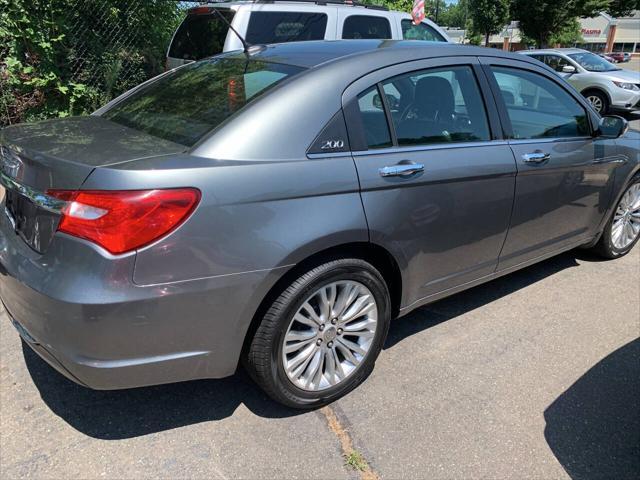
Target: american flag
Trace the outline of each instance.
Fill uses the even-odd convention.
[[[424,0],[414,0],[412,11],[413,25],[419,25],[425,17],[425,4]]]

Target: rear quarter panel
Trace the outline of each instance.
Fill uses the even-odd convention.
[[[224,161],[193,157],[180,156],[133,162],[114,168],[96,170],[85,183],[84,189],[125,189],[196,187],[202,192],[202,200],[192,215],[180,228],[161,240],[138,251],[134,273],[134,283],[141,285],[154,285],[271,269],[292,265],[321,250],[344,243],[368,240],[367,226],[358,190],[358,181],[352,158],[347,156],[324,159],[288,161]]]

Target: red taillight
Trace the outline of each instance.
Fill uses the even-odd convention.
[[[206,14],[210,13],[213,8],[211,7],[203,6],[199,6],[201,7],[195,7],[188,10],[188,14],[193,15],[197,15]]]
[[[195,208],[200,199],[200,191],[193,188],[141,190],[129,191],[84,191],[50,190],[46,193],[69,203],[62,209],[62,217],[58,227],[59,231],[92,241],[114,254],[121,254],[144,246],[167,234],[179,226]]]

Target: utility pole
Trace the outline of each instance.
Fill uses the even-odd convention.
[[[438,24],[439,6],[439,0],[436,0],[435,15],[435,23]]]

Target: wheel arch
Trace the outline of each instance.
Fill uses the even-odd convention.
[[[396,317],[399,313],[402,295],[402,275],[398,262],[392,254],[385,248],[376,244],[368,242],[353,242],[334,246],[315,253],[297,263],[283,274],[269,290],[260,303],[245,334],[242,351],[243,357],[259,325],[262,318],[273,302],[293,281],[308,271],[326,262],[342,258],[354,258],[366,261],[376,268],[382,275],[389,290],[392,309],[392,318]]]

